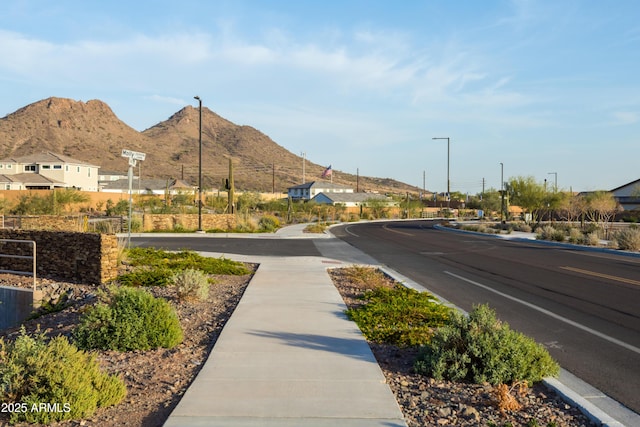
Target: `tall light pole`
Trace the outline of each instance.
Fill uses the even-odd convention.
[[[549,175],[553,174],[554,176],[554,193],[557,192],[557,172],[550,172],[548,173]]]
[[[198,232],[202,232],[202,168],[202,99],[198,96],[193,96],[199,103],[199,158],[198,175],[199,173],[198,188]]]
[[[505,221],[505,205],[504,184],[504,165],[501,161],[500,166],[501,164],[501,222],[504,223]]]
[[[450,201],[451,197],[450,188],[450,138],[448,137],[434,137],[431,139],[436,140],[442,140],[446,139],[447,141],[447,196],[448,208],[450,208]]]

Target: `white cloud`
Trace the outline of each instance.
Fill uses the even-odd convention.
[[[634,124],[640,122],[640,112],[636,111],[619,111],[611,113],[612,120],[614,125],[627,125]]]
[[[144,98],[157,102],[165,104],[177,105],[178,106],[183,107],[190,104],[190,102],[188,102],[182,99],[178,98],[158,95],[153,95]]]

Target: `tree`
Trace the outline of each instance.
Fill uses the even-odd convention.
[[[477,201],[477,205],[470,203],[466,205],[470,208],[479,208],[483,210],[485,214],[489,214],[493,212],[499,212],[501,208],[501,199],[500,190],[490,189],[482,194],[482,199]]]
[[[30,194],[23,194],[18,197],[18,202],[10,211],[11,214],[20,215],[46,215],[53,214],[53,207],[51,202],[48,198]]]
[[[386,200],[375,198],[369,198],[363,202],[363,206],[367,207],[373,218],[380,219],[387,218],[389,209],[388,207],[388,203]]]
[[[540,220],[540,215],[544,210],[550,208],[547,205],[547,194],[543,185],[536,182],[533,176],[523,177],[519,177],[510,179],[506,186],[506,190],[511,204],[519,206],[527,213],[531,214],[532,221],[537,222]]]
[[[68,210],[72,204],[81,203],[86,203],[90,201],[90,196],[75,189],[65,188],[63,189],[54,189],[50,196],[54,214],[59,214]]]
[[[584,196],[580,195],[573,195],[566,193],[562,193],[562,197],[559,203],[557,212],[561,219],[569,222],[578,221],[586,211],[587,206],[587,202]]]
[[[587,202],[587,209],[586,214],[590,221],[595,222],[602,227],[605,233],[605,238],[607,238],[608,233],[609,223],[613,217],[619,210],[619,206],[612,193],[605,191],[598,191],[588,194],[586,198]]]
[[[236,202],[238,211],[243,211],[245,212],[253,210],[257,208],[261,201],[261,197],[259,193],[255,192],[244,192],[238,196]]]

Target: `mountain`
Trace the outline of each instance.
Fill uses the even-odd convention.
[[[187,105],[168,119],[140,133],[122,122],[104,101],[96,100],[84,102],[52,97],[26,106],[0,119],[0,158],[25,155],[45,151],[62,154],[100,166],[103,171],[126,171],[128,164],[121,156],[122,148],[147,153],[146,160],[140,163],[142,178],[183,178],[195,184],[198,180],[199,138],[199,109]],[[253,127],[234,124],[205,107],[202,110],[202,165],[204,186],[217,188],[228,175],[230,158],[233,164],[236,189],[271,192],[274,188],[278,193],[302,182],[302,158],[290,152]],[[417,192],[418,188],[387,178],[358,177],[335,170],[333,182],[356,187],[356,180],[360,190],[387,192]],[[306,160],[305,165],[306,181],[318,180],[325,167]]]

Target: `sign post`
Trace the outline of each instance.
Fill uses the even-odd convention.
[[[128,178],[129,200],[128,228],[127,247],[130,247],[131,232],[132,216],[132,189],[133,173],[133,169],[136,165],[136,161],[144,161],[147,154],[139,152],[123,149],[121,155],[123,157],[129,159]]]

